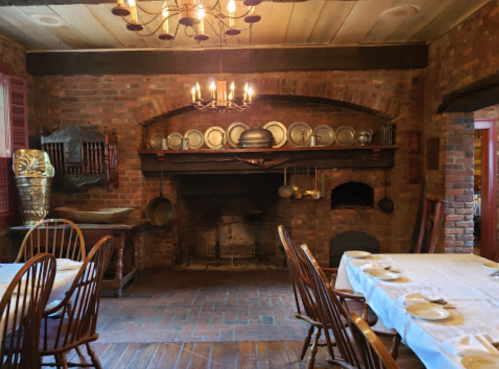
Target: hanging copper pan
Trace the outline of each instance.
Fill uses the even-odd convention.
[[[145,216],[153,226],[162,226],[166,225],[172,221],[174,213],[173,205],[170,200],[163,196],[163,170],[161,170],[160,175],[160,196],[153,199],[148,203],[145,209]]]

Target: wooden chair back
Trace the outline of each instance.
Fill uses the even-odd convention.
[[[38,368],[39,363],[38,359],[40,330],[43,313],[52,288],[56,271],[56,262],[54,256],[49,254],[39,254],[32,258],[21,268],[7,288],[0,302],[0,322],[1,352],[3,356],[3,364],[1,368],[11,369],[18,368]]]
[[[343,359],[346,363],[355,367],[360,368],[358,358],[346,328],[348,315],[344,307],[340,302],[334,292],[327,278],[313,255],[306,245],[301,246],[305,254],[309,271],[310,279],[320,315],[320,320],[324,326],[329,327],[333,333],[336,345]],[[328,329],[324,329],[324,334],[326,338],[327,348],[331,357],[334,357],[333,346],[329,331]]]
[[[439,199],[426,199],[424,203],[418,239],[413,253],[420,253],[425,252],[430,253],[434,253],[441,227],[444,219],[446,206],[446,202]]]
[[[305,314],[310,318],[316,321],[320,321],[318,312],[315,300],[313,296],[312,288],[306,268],[306,262],[299,253],[297,248],[292,241],[288,233],[282,225],[279,225],[278,230],[283,246],[284,246],[288,269],[293,289],[298,314]]]
[[[24,238],[15,263],[26,261],[39,253],[48,253],[52,254],[57,258],[66,258],[77,261],[83,261],[86,255],[85,248],[85,244],[82,232],[76,224],[68,220],[62,219],[49,219],[40,222],[30,229]]]
[[[397,364],[383,344],[367,323],[357,313],[351,313],[348,317],[348,324],[353,337],[357,345],[359,353],[363,361],[364,367],[367,369],[398,369]]]
[[[109,236],[105,236],[95,245],[86,258],[70,289],[60,304],[45,312],[43,346],[43,351],[52,350],[59,350],[65,347],[72,347],[81,343],[87,338],[95,335],[102,283],[104,273],[109,264],[114,247],[113,237]],[[51,315],[60,311],[60,326],[55,335],[56,336],[48,337],[48,333],[47,325]]]

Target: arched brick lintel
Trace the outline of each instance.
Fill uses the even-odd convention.
[[[400,115],[402,102],[396,98],[383,96],[383,94],[377,91],[358,89],[343,85],[337,85],[327,82],[301,82],[289,80],[283,80],[284,84],[266,82],[265,79],[251,81],[259,92],[258,99],[265,100],[282,100],[294,101],[299,100],[336,106],[376,116],[385,121],[392,121]],[[194,110],[190,103],[191,99],[188,89],[184,91],[172,91],[164,95],[151,96],[151,99],[133,110],[137,123],[146,126],[157,121]]]

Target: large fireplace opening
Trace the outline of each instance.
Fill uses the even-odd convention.
[[[367,207],[374,208],[375,203],[374,196],[374,189],[368,185],[360,182],[347,182],[334,188],[331,193],[331,209],[341,209],[358,208]]]
[[[278,174],[226,174],[200,175],[183,176],[178,179],[179,203],[179,237],[178,264],[185,266],[218,266],[279,265],[280,252],[277,225],[289,223],[289,200],[278,198],[277,191],[282,184],[282,175]]]

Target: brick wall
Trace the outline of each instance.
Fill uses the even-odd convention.
[[[397,139],[408,131],[417,131],[421,128],[422,114],[422,70],[397,71],[278,73],[234,76],[237,85],[248,79],[254,84],[258,95],[285,95],[318,97],[337,100],[343,105],[357,107],[368,114],[350,112],[334,107],[321,107],[303,106],[293,109],[284,103],[258,102],[245,113],[220,114],[192,112],[164,120],[162,116],[170,111],[188,105],[190,99],[189,88],[196,79],[204,85],[209,76],[136,75],[132,76],[47,76],[35,78],[36,121],[39,126],[50,130],[56,123],[61,127],[92,122],[116,129],[118,136],[120,187],[113,189],[94,188],[84,192],[67,193],[63,192],[54,193],[52,205],[104,205],[133,206],[136,210],[133,216],[142,216],[146,203],[158,194],[158,177],[142,175],[138,149],[144,146],[144,138],[156,132],[163,134],[174,131],[184,132],[188,129],[216,124],[225,127],[234,121],[265,123],[272,120],[279,120],[287,125],[298,120],[308,121],[313,126],[324,122],[336,126],[344,124],[368,128],[379,126],[379,119],[392,119],[397,126]],[[407,151],[402,144],[395,157],[395,168],[389,171],[392,182],[390,190],[397,209],[388,222],[392,227],[393,236],[383,241],[383,250],[407,250],[415,217],[413,209],[417,204],[420,185],[407,183],[405,174],[409,160],[419,159],[419,155]],[[333,235],[336,217],[323,224],[322,212],[330,212],[319,204],[329,201],[322,200],[310,204],[306,201],[293,207],[292,212],[301,214],[299,207],[306,206],[310,215],[316,216],[302,227],[299,222],[292,223],[292,233],[298,242],[307,242],[317,250],[328,246],[323,242]],[[178,233],[174,226],[161,229],[147,227],[143,238],[144,267],[171,266]],[[165,179],[165,195],[176,201],[175,187],[171,180]],[[385,175],[379,171],[375,175],[377,201],[381,198],[379,186]],[[373,219],[353,216],[350,221],[355,224],[365,221],[366,225]],[[316,242],[314,237],[318,231],[322,238]],[[139,124],[156,121],[148,126]]]
[[[444,95],[491,75],[499,72],[499,50],[496,46],[499,39],[497,31],[499,27],[499,1],[495,0],[489,3],[461,24],[436,41],[430,46],[429,65],[425,71],[425,108],[423,146],[425,146],[428,138],[440,137],[440,165],[438,170],[426,170],[426,159],[424,169],[427,186],[426,192],[428,196],[444,198],[449,202],[444,228],[445,248],[447,252],[471,252],[473,244],[472,212],[473,178],[473,114],[447,114],[435,115]],[[476,117],[482,117],[482,113]]]

